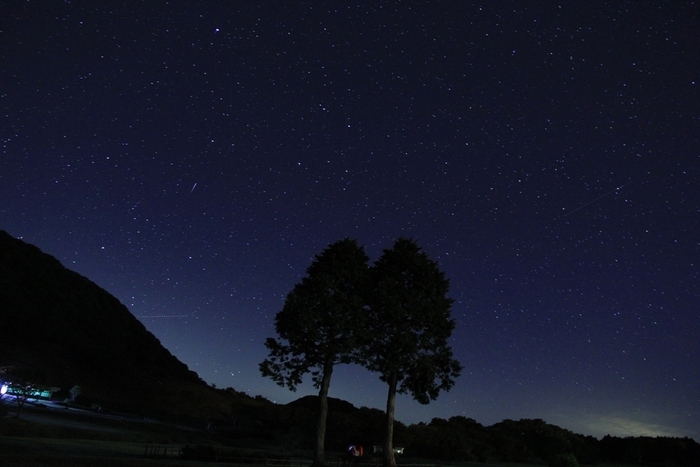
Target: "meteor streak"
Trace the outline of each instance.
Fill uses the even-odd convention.
[[[631,183],[633,182],[631,181],[610,191],[587,203],[569,212],[563,216],[561,217],[566,217],[590,205],[611,194],[615,192],[620,190]]]

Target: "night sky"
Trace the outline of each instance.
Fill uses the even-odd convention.
[[[582,434],[689,436],[700,440],[700,4],[690,1],[529,2],[517,1],[331,2],[309,1],[4,1],[0,6],[0,229],[37,246],[116,296],[176,356],[208,382],[285,403],[315,391],[309,383],[293,394],[259,375],[258,364],[266,357],[265,338],[274,336],[273,318],[316,254],[344,236],[357,239],[373,261],[400,236],[412,237],[448,276],[456,325],[451,344],[464,369],[454,389],[426,407],[400,396],[395,416],[406,424],[463,414],[487,426],[505,419],[538,418]],[[387,387],[364,368],[337,366],[328,395],[362,406],[384,408]]]

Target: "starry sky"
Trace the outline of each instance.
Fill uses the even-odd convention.
[[[37,246],[115,295],[166,347],[207,382],[285,403],[316,391],[307,383],[295,394],[260,376],[257,365],[265,358],[264,338],[274,336],[273,318],[316,254],[336,240],[355,237],[373,261],[400,236],[412,237],[450,278],[456,327],[451,343],[465,370],[453,390],[426,407],[399,396],[395,416],[405,424],[462,414],[488,426],[504,419],[539,418],[582,434],[689,436],[700,440],[700,93],[700,4],[692,1],[498,1],[245,1],[7,1],[0,4],[0,229]],[[384,408],[387,387],[364,368],[337,366],[329,393],[359,406]]]

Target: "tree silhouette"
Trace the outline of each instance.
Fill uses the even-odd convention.
[[[288,294],[283,309],[275,316],[275,329],[280,339],[268,338],[265,344],[269,351],[269,356],[260,365],[260,370],[263,375],[271,378],[278,384],[294,391],[301,382],[304,374],[310,372],[315,387],[319,389],[319,409],[314,464],[323,466],[326,423],[328,409],[327,396],[334,365],[340,363],[350,363],[355,360],[365,327],[364,316],[364,290],[369,271],[367,255],[355,240],[345,239],[329,245],[309,266],[306,277]]]
[[[448,342],[455,325],[450,316],[452,300],[447,297],[449,282],[439,269],[437,263],[431,260],[413,240],[399,237],[391,250],[385,250],[372,269],[369,292],[368,328],[371,334],[364,347],[364,363],[369,370],[379,373],[380,379],[388,384],[385,433],[383,448],[384,466],[394,467],[396,463],[393,448],[393,434],[395,399],[397,393],[410,393],[420,404],[426,404],[438,397],[440,390],[450,390],[461,371],[461,365],[454,357]]]

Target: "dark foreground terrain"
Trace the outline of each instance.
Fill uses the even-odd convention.
[[[180,465],[215,465],[211,463],[177,460],[181,447],[193,458],[205,456],[235,460],[237,464],[273,465],[271,460],[286,462],[285,467],[303,466],[314,446],[318,405],[317,397],[307,396],[281,406],[259,396],[252,397],[233,388],[218,389],[206,383],[168,351],[121,302],[87,278],[67,269],[52,257],[0,230],[0,316],[2,340],[0,344],[0,381],[14,386],[56,390],[52,397],[56,402],[25,407],[19,419],[13,418],[14,402],[8,416],[2,417],[5,407],[0,405],[0,467],[30,465]],[[606,436],[601,439],[580,435],[538,419],[506,420],[487,427],[464,415],[407,426],[397,420],[394,425],[393,445],[405,448],[400,464],[434,465],[428,459],[450,465],[546,465],[559,456],[572,456],[581,465],[637,465],[675,467],[695,467],[700,465],[700,444],[691,438]],[[366,407],[356,408],[349,402],[330,398],[325,448],[342,452],[353,443],[368,447],[382,443],[385,417],[384,411]],[[148,446],[166,449],[173,456],[167,460],[144,459]],[[327,456],[332,465],[339,465],[337,454]]]
[[[302,450],[281,450],[274,445],[264,446],[259,441],[242,439],[233,445],[225,446],[217,440],[217,434],[209,431],[204,427],[168,424],[135,416],[97,413],[47,404],[25,407],[18,420],[12,411],[0,421],[0,467],[79,466],[124,466],[128,467],[153,466],[188,467],[246,465],[277,467],[309,467],[312,453]],[[428,467],[433,465],[523,467],[546,464],[511,463],[443,462],[401,456],[398,464],[408,467]],[[347,463],[340,453],[326,453],[330,467],[347,467]],[[214,455],[208,459],[202,457],[183,459],[180,454],[189,450],[190,454],[198,450],[198,455]],[[380,459],[365,457],[361,465],[381,466]],[[630,464],[601,462],[592,464],[600,467],[620,467]],[[681,463],[651,463],[645,465],[686,465]]]
[[[109,441],[53,439],[2,437],[0,439],[0,450],[2,454],[2,465],[7,467],[24,466],[138,466],[168,465],[175,466],[187,461],[156,460],[143,458],[143,444],[132,442],[113,442]]]
[[[174,426],[124,415],[103,415],[87,411],[39,406],[30,406],[23,410],[19,419],[14,418],[14,412],[0,420],[0,464],[4,467],[27,466],[155,466],[163,465],[175,466],[221,465],[218,463],[180,460],[175,456],[183,446],[211,443],[206,431],[198,427]],[[160,458],[146,458],[145,453],[160,453]],[[162,458],[165,451],[169,457]]]

